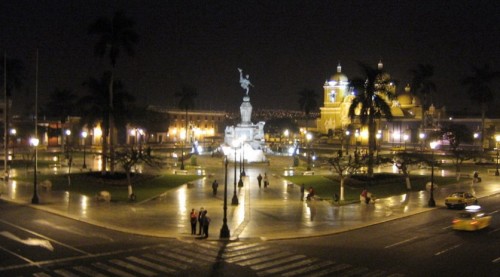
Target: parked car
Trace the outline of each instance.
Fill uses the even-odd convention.
[[[473,205],[474,206],[469,206],[463,211],[458,213],[452,222],[452,228],[455,230],[476,231],[488,227],[491,220],[491,216],[481,211],[480,207]]]
[[[445,199],[445,203],[448,208],[460,208],[462,209],[470,205],[474,205],[478,204],[478,202],[477,198],[470,193],[468,192],[455,192],[446,197]]]

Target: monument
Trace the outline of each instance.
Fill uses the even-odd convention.
[[[246,162],[262,162],[266,161],[265,152],[266,149],[264,133],[264,128],[265,122],[261,121],[256,124],[251,123],[252,106],[250,102],[249,91],[252,85],[249,79],[249,75],[243,76],[243,69],[238,68],[240,79],[239,81],[241,86],[245,91],[242,104],[240,106],[241,122],[234,126],[226,126],[225,131],[224,143],[221,147],[224,153],[230,161],[234,161],[235,158],[238,161],[243,160]]]

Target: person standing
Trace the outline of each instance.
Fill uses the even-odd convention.
[[[267,178],[267,173],[265,173],[264,176],[264,186],[266,189],[269,184],[268,177]]]
[[[261,174],[259,172],[258,178],[257,176],[258,184],[259,188],[261,188],[262,179],[263,179]]]
[[[213,184],[212,182],[213,195],[216,196],[218,187],[218,183],[217,180],[214,180]]]
[[[301,201],[303,201],[305,192],[305,186],[303,183],[300,188],[301,196]]]
[[[198,216],[194,208],[193,208],[190,214],[191,231],[191,235],[196,235],[196,227],[198,219]]]
[[[202,235],[203,227],[203,217],[204,209],[205,208],[201,207],[198,213],[198,217],[197,220],[198,218],[199,227],[199,231],[198,235]]]
[[[208,210],[204,210],[203,221],[203,233],[205,238],[208,238],[209,234],[209,225],[211,220],[209,216],[208,218],[207,211]]]

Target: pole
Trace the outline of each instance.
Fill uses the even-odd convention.
[[[245,170],[245,166],[244,153],[244,145],[243,143],[242,150],[242,171],[241,176],[246,176]]]
[[[37,129],[38,119],[37,115],[38,105],[38,50],[37,48],[36,55],[36,75],[35,96],[35,128],[34,133],[35,131],[34,146],[35,155],[34,158],[34,191],[32,200],[32,204],[38,204],[39,200],[37,192],[37,148],[38,144]]]
[[[497,154],[496,169],[495,176],[499,176],[500,175],[499,168],[499,153],[500,155],[499,151],[498,146],[497,144]],[[498,142],[497,143],[498,145]]]
[[[8,162],[7,163],[8,151],[8,129],[9,125],[8,118],[8,105],[7,82],[7,63],[6,52],[4,52],[4,63],[3,67],[4,71],[4,102],[5,100],[4,107],[4,160],[4,181],[7,182],[9,177]]]
[[[237,167],[236,150],[236,146],[234,149],[235,154],[234,155],[234,192],[232,200],[232,205],[238,205],[239,203],[238,198],[236,192],[236,175]]]
[[[227,224],[227,190],[228,170],[228,160],[226,155],[225,160],[225,173],[224,192],[224,201],[223,212],[224,216],[223,219],[223,224],[220,233],[220,238],[229,238],[230,236],[230,231]]]
[[[432,161],[431,168],[431,183],[430,194],[430,198],[428,202],[428,206],[430,207],[434,207],[436,206],[433,193],[434,191],[434,147],[431,147],[431,157],[432,155],[431,163]]]
[[[85,169],[87,168],[86,161],[86,136],[84,136],[83,143],[83,164],[82,168]]]

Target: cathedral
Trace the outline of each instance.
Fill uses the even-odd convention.
[[[438,128],[437,123],[444,114],[444,108],[438,110],[432,105],[422,114],[423,109],[419,98],[411,93],[410,85],[406,85],[402,92],[398,94],[396,84],[389,82],[389,90],[395,95],[393,100],[385,99],[391,108],[393,120],[388,122],[383,118],[377,121],[377,139],[381,142],[402,145],[408,143],[416,143],[422,140],[425,136],[425,132]],[[365,127],[360,125],[356,120],[353,122],[348,115],[349,108],[355,96],[354,91],[347,76],[342,72],[342,68],[339,63],[336,71],[324,84],[323,105],[320,109],[320,116],[317,120],[316,124],[318,133],[325,134],[335,137],[352,136],[348,139],[359,145],[366,145],[367,141],[367,131]],[[390,80],[391,76],[383,71],[383,63],[380,61],[377,66],[382,73],[378,78],[382,78],[385,80]]]

